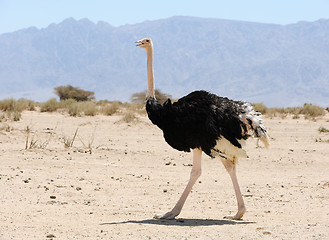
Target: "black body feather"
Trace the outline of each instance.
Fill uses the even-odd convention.
[[[241,144],[237,141],[241,139],[246,139],[249,135],[245,134],[247,131],[246,123],[241,120],[240,115],[247,113],[243,102],[235,101],[212,94],[205,91],[195,91],[173,103],[168,99],[165,103],[161,105],[152,97],[146,100],[146,108],[149,119],[161,129],[163,130],[164,138],[169,145],[177,150],[189,152],[192,148],[200,148],[209,156],[214,157],[211,153],[216,144],[216,142],[222,135],[236,147],[241,148]]]

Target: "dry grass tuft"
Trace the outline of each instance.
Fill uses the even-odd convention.
[[[69,148],[72,147],[77,136],[78,130],[78,128],[77,128],[74,134],[72,139],[64,137],[64,144],[65,148]]]
[[[130,123],[136,121],[137,119],[136,115],[132,112],[127,112],[123,115],[122,120],[123,121],[127,123]]]
[[[324,127],[319,127],[318,131],[321,133],[329,133],[329,129],[328,129]]]

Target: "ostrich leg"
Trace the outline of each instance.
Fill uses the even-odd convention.
[[[174,207],[171,211],[164,214],[157,214],[153,217],[156,219],[173,219],[177,216],[179,215],[186,200],[194,184],[201,174],[201,160],[202,150],[200,149],[193,149],[193,166],[190,174],[190,178],[188,183],[185,189],[180,198]]]
[[[232,160],[226,159],[221,159],[222,162],[225,167],[231,178],[236,196],[237,199],[238,211],[235,215],[229,215],[224,218],[235,220],[241,219],[244,214],[246,210],[245,206],[240,189],[237,178],[236,173],[236,160],[230,161]]]

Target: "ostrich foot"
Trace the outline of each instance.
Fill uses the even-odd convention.
[[[152,218],[157,219],[165,219],[170,220],[175,219],[175,217],[179,215],[179,212],[173,211],[169,211],[171,212],[168,212],[164,214],[157,214]]]
[[[243,208],[239,210],[238,211],[235,215],[228,215],[223,218],[225,219],[233,220],[237,220],[241,219],[246,211],[246,208]]]

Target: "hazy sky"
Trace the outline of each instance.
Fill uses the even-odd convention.
[[[300,21],[313,21],[323,18],[329,18],[329,0],[164,0],[87,0],[0,0],[0,33],[11,32],[16,30],[33,26],[40,28],[46,27],[52,23],[58,23],[69,17],[74,17],[75,19],[88,18],[95,23],[101,20],[109,23],[114,26],[118,26],[126,24],[133,24],[145,21],[171,17],[172,16],[190,16],[240,20],[268,23],[286,24],[293,23]]]

